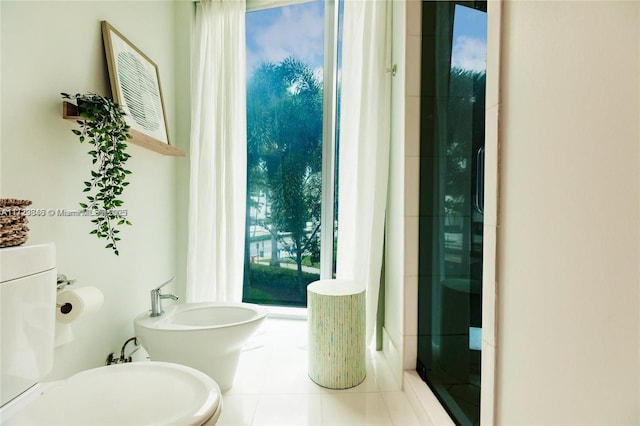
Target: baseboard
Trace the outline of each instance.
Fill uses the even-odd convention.
[[[403,390],[413,409],[421,425],[438,425],[455,426],[455,424],[426,383],[419,377],[416,371],[406,370],[403,375]]]
[[[392,374],[394,380],[400,389],[402,388],[402,375],[403,371],[402,364],[402,355],[385,328],[383,327],[382,333],[383,341],[383,348],[382,350],[388,366]]]

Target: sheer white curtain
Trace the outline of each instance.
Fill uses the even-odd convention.
[[[245,0],[204,0],[196,3],[196,19],[193,37],[192,65],[190,178],[189,235],[187,266],[187,301],[240,301],[242,297],[246,180],[246,107]]]
[[[371,342],[375,324],[383,250],[383,244],[389,161],[390,129],[390,98],[391,76],[387,70],[390,66],[390,16],[391,4],[386,0],[346,0],[344,7],[343,55],[340,130],[338,200],[339,198],[337,257],[336,278],[356,280],[366,287],[366,329],[367,342]]]

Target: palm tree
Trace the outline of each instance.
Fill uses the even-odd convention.
[[[302,259],[314,250],[319,230],[320,194],[316,184],[321,171],[322,111],[322,83],[308,65],[294,58],[288,58],[277,64],[265,62],[257,67],[248,81],[247,92],[248,182],[248,206],[251,196],[261,191],[267,194],[271,209],[265,228],[269,230],[272,240],[271,266],[279,265],[278,242],[285,246],[297,264],[300,291],[307,287],[302,281]],[[311,233],[307,228],[307,222],[315,223]],[[289,238],[282,238],[284,232]]]

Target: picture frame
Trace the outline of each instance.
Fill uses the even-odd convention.
[[[156,141],[170,145],[168,129],[158,67],[151,59],[106,21],[101,21],[101,26],[113,100],[121,106],[126,114],[126,121],[135,133],[151,141]]]

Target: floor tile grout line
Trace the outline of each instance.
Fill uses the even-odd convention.
[[[272,369],[275,364],[285,365],[289,362],[297,363],[296,370],[307,368],[304,360],[306,349],[300,348],[298,344],[293,346],[285,344],[291,334],[282,332],[270,333],[272,329],[277,329],[281,322],[266,330],[260,337],[268,339],[263,344],[244,351],[243,354],[249,354],[243,359],[248,363],[260,362],[265,367],[244,377],[245,387],[231,395],[241,400],[245,397],[255,397],[255,404],[250,413],[250,425],[255,426],[260,425],[259,408],[272,397],[295,396],[308,402],[314,400],[319,412],[319,419],[308,418],[307,423],[316,424],[318,419],[322,425],[332,426],[327,423],[330,419],[326,417],[325,409],[329,409],[328,400],[345,396],[352,401],[361,398],[367,399],[377,394],[375,401],[381,398],[384,409],[383,413],[391,424],[398,424],[392,414],[391,405],[397,405],[401,411],[404,404],[395,397],[386,397],[385,393],[402,393],[401,389],[389,388],[385,375],[387,371],[385,369],[386,365],[377,353],[367,353],[367,375],[359,389],[352,388],[348,390],[317,389],[312,387],[306,387],[304,392],[299,392],[296,387],[302,382],[306,386],[311,385],[306,381],[299,381],[300,372],[293,372],[290,389],[284,385],[281,389],[269,390],[269,376],[262,371]],[[259,390],[251,389],[251,381],[258,382]],[[366,418],[358,420],[358,424],[365,424]],[[229,418],[230,423],[238,419]],[[256,351],[263,351],[262,355]]]

